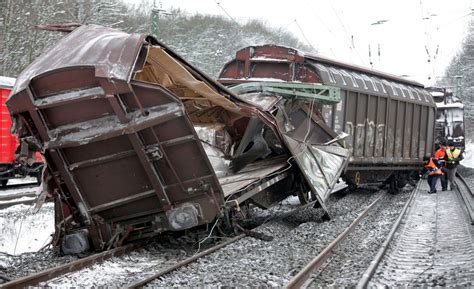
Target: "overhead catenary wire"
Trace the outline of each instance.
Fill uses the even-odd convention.
[[[219,0],[214,0],[214,1],[218,6],[227,16],[230,19],[234,22],[238,24],[238,23],[226,10],[221,4]]]
[[[304,32],[298,22],[297,19],[294,19],[294,21],[296,25],[300,31],[303,37],[309,46],[315,51],[316,51],[315,47],[313,46],[306,36]]]
[[[349,46],[351,50],[353,49],[356,53],[361,63],[365,63],[359,52],[355,46],[354,41],[353,34],[349,32],[345,25],[344,24],[339,14],[335,8],[334,7],[331,1],[328,1],[329,4],[339,22],[342,27],[345,34],[347,38],[346,38],[349,42]]]
[[[329,27],[326,23],[320,16],[317,12],[312,5],[310,0],[307,0],[308,5],[310,6],[313,12],[313,13],[316,17],[321,23],[325,29],[329,32],[330,35],[335,36],[337,35],[329,28]],[[333,57],[338,58],[335,53],[332,47],[328,48],[333,56]]]
[[[429,30],[430,28],[429,22],[431,21],[431,16],[433,16],[428,14],[430,13],[425,13],[425,11],[422,0],[419,0],[420,14],[420,18],[423,23],[423,29],[425,41],[425,45],[424,46],[427,56],[427,61],[429,69],[426,76],[428,80],[431,80],[431,76],[432,72],[434,75],[435,67],[435,61],[434,56],[431,52],[432,48],[431,46],[433,41],[432,36]]]

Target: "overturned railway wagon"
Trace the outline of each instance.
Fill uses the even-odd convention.
[[[18,78],[7,104],[14,121],[14,129],[28,150],[43,152],[47,165],[43,175],[43,191],[54,198],[56,225],[54,244],[65,253],[78,253],[88,249],[101,250],[134,240],[149,237],[165,231],[179,231],[223,220],[218,224],[229,224],[236,211],[249,202],[266,208],[292,194],[298,194],[302,202],[317,201],[322,206],[348,162],[349,152],[333,130],[324,123],[315,108],[318,103],[338,103],[340,95],[340,89],[309,84],[283,89],[256,105],[244,97],[235,94],[211,79],[153,38],[138,34],[130,34],[94,25],[86,25],[76,29],[27,67]],[[253,84],[254,89],[261,90],[267,86]],[[298,114],[290,120],[285,116],[289,113]]]
[[[341,89],[341,102],[326,104],[318,104],[318,109],[328,126],[340,134],[344,132],[348,134],[345,143],[352,148],[352,154],[345,176],[348,182],[355,184],[384,181],[389,181],[394,190],[402,185],[410,173],[419,169],[424,155],[433,153],[433,141],[436,106],[431,96],[424,88],[422,84],[389,74],[328,59],[320,56],[304,53],[292,48],[272,45],[246,47],[236,52],[236,57],[225,65],[220,74],[218,81],[236,91],[250,93],[245,84],[262,81],[281,85],[290,83],[297,84],[313,83]],[[297,115],[288,115],[289,120]]]

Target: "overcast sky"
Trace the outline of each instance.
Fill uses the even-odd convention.
[[[466,32],[469,20],[473,18],[474,0],[324,0],[294,0],[288,1],[270,0],[162,0],[162,9],[178,7],[191,13],[197,13],[219,15],[244,23],[253,18],[264,20],[269,26],[284,27],[295,34],[300,39],[318,49],[319,54],[342,61],[357,64],[398,75],[405,75],[426,85],[432,84],[443,72],[450,59],[459,49]],[[371,56],[369,60],[369,45]]]

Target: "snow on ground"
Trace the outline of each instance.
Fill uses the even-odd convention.
[[[37,251],[47,244],[51,239],[51,235],[54,231],[54,207],[52,203],[45,203],[41,209],[37,212],[34,211],[34,205],[17,205],[0,210],[0,251],[8,254],[17,255],[26,252],[33,252]]]
[[[462,165],[466,167],[474,168],[474,143],[473,141],[469,141],[471,142],[466,143],[465,150],[463,153],[464,158],[461,162]]]

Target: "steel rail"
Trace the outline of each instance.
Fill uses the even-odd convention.
[[[420,187],[422,180],[420,180],[417,184],[416,188],[412,192],[409,198],[402,209],[397,219],[393,225],[391,230],[388,235],[386,239],[371,262],[368,268],[364,273],[359,281],[356,286],[357,289],[367,288],[367,285],[370,280],[375,272],[375,271],[386,252],[390,243],[391,242],[405,215],[408,210],[411,206],[416,194],[420,191]]]
[[[32,198],[34,199],[27,199],[14,201],[0,202],[0,209],[4,209],[12,206],[22,204],[27,205],[32,204],[36,202],[36,198]]]
[[[373,207],[387,194],[385,193],[380,196],[361,212],[357,218],[334,240],[317,256],[312,260],[297,274],[293,277],[285,287],[290,289],[295,288],[301,288],[304,284],[310,277],[314,270],[318,269],[330,256],[334,248],[347,238],[350,232],[352,232],[355,228],[368,213],[372,207]]]
[[[456,185],[459,197],[460,197],[464,204],[467,211],[467,213],[470,219],[471,224],[474,225],[474,193],[469,186],[466,181],[462,176],[461,174],[457,173],[456,174]],[[461,185],[465,189],[461,190],[460,188],[458,180],[460,180]]]
[[[0,288],[24,288],[30,286],[35,286],[42,282],[58,277],[62,275],[76,271],[89,266],[96,263],[110,258],[115,256],[119,256],[137,248],[143,244],[141,243],[137,244],[131,244],[116,248],[103,252],[96,254],[65,264],[36,273],[14,280],[8,282],[3,284],[0,284]]]
[[[12,194],[0,195],[0,201],[8,201],[21,198],[24,197],[36,197],[36,193],[31,191],[28,192],[16,194]]]
[[[27,183],[13,184],[4,186],[0,186],[0,191],[6,191],[10,189],[17,188],[23,188],[34,187],[38,186],[38,183],[36,182],[32,183]]]
[[[241,234],[215,246],[208,249],[200,253],[194,255],[186,259],[166,268],[166,269],[160,271],[146,278],[131,284],[124,287],[126,288],[137,288],[142,287],[156,279],[169,273],[188,264],[193,262],[204,256],[208,255],[228,245],[237,241],[246,236],[245,234]]]

